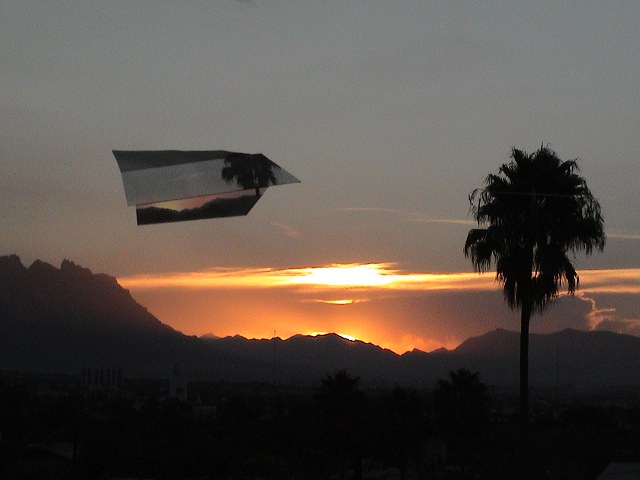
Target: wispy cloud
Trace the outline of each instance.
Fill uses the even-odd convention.
[[[412,214],[405,214],[404,218],[409,222],[429,224],[444,224],[463,225],[467,226],[478,225],[475,221],[470,219],[454,218],[444,218],[427,216],[417,213]]]
[[[607,237],[613,239],[636,240],[640,240],[640,233],[634,232],[614,231],[610,233],[607,233]]]
[[[580,276],[580,290],[585,293],[609,293],[640,294],[640,269],[634,268],[628,269],[589,270],[579,272]]]
[[[126,288],[161,288],[165,287],[202,288],[257,288],[296,287],[328,289],[372,289],[405,290],[429,290],[484,289],[495,288],[494,276],[488,274],[482,275],[470,272],[456,273],[431,273],[407,272],[396,269],[393,263],[369,263],[367,264],[334,264],[322,266],[281,269],[262,268],[258,269],[228,268],[214,268],[200,272],[176,272],[161,274],[143,274],[118,278],[119,283]]]
[[[335,209],[340,212],[351,213],[360,213],[383,214],[392,215],[400,220],[413,223],[434,224],[472,225],[476,225],[476,222],[470,219],[456,218],[446,218],[429,216],[419,212],[409,212],[395,209],[372,207],[347,207]]]
[[[398,209],[378,207],[345,207],[334,209],[338,212],[358,214],[390,215],[401,221],[426,224],[446,224],[472,226],[477,225],[476,221],[470,218],[448,218],[436,217],[419,212],[413,211],[407,211]],[[611,239],[634,240],[640,240],[640,232],[636,231],[620,230],[607,231],[607,237]]]
[[[281,269],[265,268],[214,268],[199,272],[179,272],[159,274],[144,274],[118,278],[122,287],[139,289],[176,288],[302,288],[306,290],[385,290],[389,291],[490,290],[499,288],[493,274],[481,274],[470,272],[442,273],[410,272],[398,269],[394,263],[369,263],[365,264],[339,264]],[[629,294],[640,293],[640,269],[612,269],[610,270],[589,270],[580,272],[580,290],[585,293],[624,293]]]
[[[358,212],[367,213],[379,213],[396,214],[400,212],[394,209],[373,207],[344,207],[342,208],[337,208],[336,211],[341,212],[345,212],[360,213]]]
[[[285,235],[292,238],[296,238],[300,237],[300,231],[295,228],[285,224],[278,222],[272,222],[271,225],[272,225],[279,228],[284,234]]]

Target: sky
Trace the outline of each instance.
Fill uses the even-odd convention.
[[[160,320],[187,334],[241,335],[258,338],[333,331],[399,351],[454,347],[466,338],[497,328],[518,329],[519,314],[508,309],[493,275],[477,276],[462,251],[472,222],[467,195],[508,160],[512,146],[532,153],[544,143],[565,160],[578,158],[580,171],[602,206],[608,240],[604,252],[575,258],[582,285],[575,298],[562,297],[532,324],[533,331],[548,332],[568,327],[640,334],[640,194],[637,187],[640,144],[640,31],[638,2],[522,2],[228,1],[210,2],[0,2],[0,132],[0,208],[3,220],[0,254],[17,253],[27,266],[37,258],[58,266],[65,257],[96,272],[110,273]],[[231,150],[263,154],[302,181],[269,189],[247,217],[136,226],[135,208],[127,207],[121,177],[111,150]]]

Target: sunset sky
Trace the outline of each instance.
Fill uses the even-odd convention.
[[[640,55],[639,2],[588,2],[578,5],[555,2],[401,2],[225,1],[211,2],[0,2],[0,208],[3,214],[0,254],[17,253],[28,266],[37,258],[58,266],[65,257],[96,272],[110,273],[159,319],[185,333],[285,338],[297,333],[336,332],[401,351],[455,346],[466,338],[496,328],[518,329],[518,313],[509,310],[492,275],[475,275],[462,250],[471,222],[467,195],[509,158],[511,146],[533,152],[544,142],[563,159],[578,158],[581,172],[602,207],[608,239],[604,253],[575,257],[581,287],[574,298],[561,297],[543,316],[534,316],[533,331],[547,332],[565,328],[606,329],[640,335]],[[299,178],[301,183],[270,188],[248,216],[137,227],[134,208],[127,207],[121,177],[111,150],[162,150],[231,150],[263,154]]]

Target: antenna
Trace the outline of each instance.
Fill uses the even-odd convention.
[[[272,383],[275,388],[276,380],[275,370],[276,368],[276,329],[274,329],[274,331],[272,341],[273,345],[272,360]]]
[[[559,402],[559,353],[560,349],[559,344],[559,332],[556,331],[556,379],[555,377],[556,382],[555,389],[556,403],[558,406]]]

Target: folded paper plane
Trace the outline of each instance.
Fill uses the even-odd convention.
[[[269,186],[300,182],[298,179],[262,154],[251,154],[223,151],[124,151],[114,150],[113,152],[121,172],[127,204],[131,206],[136,205],[137,225],[247,215]]]

